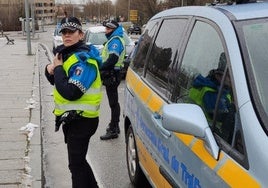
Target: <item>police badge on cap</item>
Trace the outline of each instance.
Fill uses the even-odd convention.
[[[79,20],[80,19],[78,19],[75,17],[70,17],[68,18],[63,18],[61,21],[61,28],[60,32],[62,32],[62,30],[66,29],[71,30],[73,31],[78,30],[82,31],[82,26]]]

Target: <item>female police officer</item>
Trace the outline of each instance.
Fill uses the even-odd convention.
[[[98,126],[99,118],[99,110],[101,99],[101,82],[99,70],[101,59],[97,50],[92,46],[86,46],[82,41],[83,35],[81,23],[77,18],[73,17],[65,18],[61,21],[61,31],[64,44],[55,49],[56,54],[53,63],[46,65],[46,76],[49,82],[55,86],[53,92],[55,104],[54,114],[56,115],[56,132],[60,125],[63,125],[63,130],[65,142],[67,145],[69,164],[69,168],[72,175],[72,188],[94,188],[98,186],[92,170],[86,159],[86,158],[90,137],[95,133]]]

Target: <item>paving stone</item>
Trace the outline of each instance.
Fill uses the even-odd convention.
[[[25,141],[21,141],[23,142],[0,142],[0,152],[4,151],[8,151],[19,150],[23,148],[24,149],[26,149],[27,142]]]
[[[0,152],[0,160],[7,159],[20,159],[25,156],[25,149],[21,149],[19,150],[15,150]]]
[[[24,161],[21,157],[20,159],[8,159],[0,160],[1,171],[2,170],[15,170],[13,169],[19,170],[23,170],[24,168]]]
[[[6,130],[0,129],[0,142],[18,142],[18,141],[22,142],[26,141],[26,137],[25,135],[20,133],[17,129],[13,130],[15,129],[8,129]]]
[[[1,170],[0,173],[0,185],[3,186],[6,184],[20,184],[21,182],[21,177],[23,173],[23,171],[21,170]]]

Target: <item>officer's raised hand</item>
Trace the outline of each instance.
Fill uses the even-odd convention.
[[[55,67],[63,64],[62,55],[58,53],[55,55],[53,62],[54,66]]]

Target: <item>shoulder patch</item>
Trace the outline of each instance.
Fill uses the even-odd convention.
[[[76,76],[80,76],[83,71],[84,70],[80,67],[77,67],[74,72],[74,73]]]
[[[113,44],[112,47],[112,49],[114,49],[118,48],[118,45],[117,44]]]

